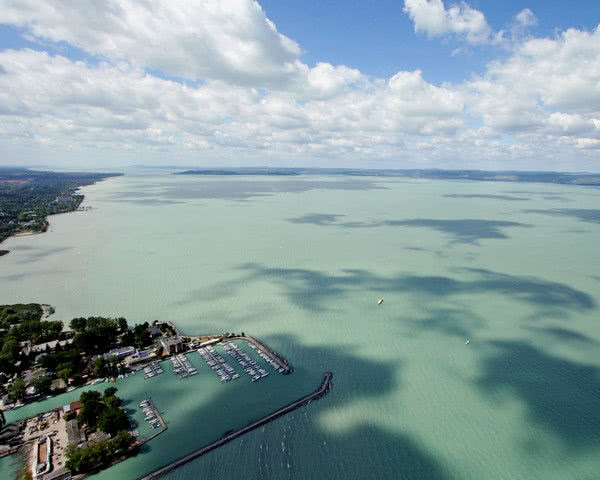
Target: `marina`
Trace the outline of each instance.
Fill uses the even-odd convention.
[[[165,428],[166,425],[161,416],[158,410],[155,406],[153,402],[150,398],[146,398],[140,402],[139,406],[143,413],[144,419],[150,426],[153,429]],[[135,431],[131,433],[135,436],[133,437],[139,437],[139,431],[137,435]]]
[[[163,370],[160,365],[160,361],[153,361],[152,363],[144,368],[144,379],[148,379],[161,374],[165,372]]]
[[[193,366],[190,361],[186,358],[184,354],[178,354],[171,357],[171,361],[173,366],[173,372],[181,378],[186,378],[197,374],[197,370]]]
[[[253,382],[255,382],[267,376],[268,372],[261,367],[256,361],[252,360],[246,352],[232,342],[228,342],[224,347],[224,350],[235,360],[236,360]]]
[[[227,382],[239,378],[239,373],[232,367],[225,360],[212,346],[208,346],[200,348],[197,350],[200,355],[205,361],[208,366],[212,369],[222,382]]]

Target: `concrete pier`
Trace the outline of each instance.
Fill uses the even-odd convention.
[[[227,435],[216,441],[161,468],[147,475],[138,478],[138,480],[154,480],[167,473],[219,447],[253,430],[274,420],[279,417],[291,412],[300,407],[307,404],[311,401],[322,397],[328,392],[333,376],[333,372],[325,372],[322,383],[319,388],[310,394],[305,396],[246,426]]]

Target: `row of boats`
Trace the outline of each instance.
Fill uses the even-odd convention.
[[[252,343],[251,342],[247,342],[249,347],[255,350],[261,357],[262,358],[277,371],[282,374],[285,370],[269,355],[265,352],[258,348]]]
[[[197,350],[198,352],[203,358],[207,364],[219,377],[222,383],[239,378],[239,374],[225,360],[211,345],[206,347],[202,347]]]
[[[253,382],[257,381],[264,377],[268,376],[268,372],[258,365],[258,363],[250,358],[248,354],[232,342],[228,342],[224,347],[224,350],[237,361],[244,370],[251,378]]]
[[[151,364],[144,368],[144,378],[147,379],[163,373],[163,370],[160,365],[160,363],[157,359],[157,361],[153,361]]]
[[[173,365],[173,372],[181,378],[185,378],[191,376],[196,375],[197,371],[183,354],[179,354],[172,357],[171,361]]]
[[[142,408],[144,415],[145,419],[150,425],[154,429],[160,428],[162,426],[156,410],[153,404],[150,399],[145,399],[138,405]]]

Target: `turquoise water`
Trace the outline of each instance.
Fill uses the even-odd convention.
[[[11,253],[0,260],[0,303],[32,301],[54,304],[58,319],[94,314],[126,316],[131,321],[172,320],[189,333],[242,330],[265,339],[297,367],[290,377],[270,375],[267,382],[221,384],[211,372],[183,381],[168,374],[146,381],[137,376],[117,383],[122,396],[136,403],[148,389],[169,422],[169,429],[138,456],[96,477],[131,479],[245,421],[316,388],[326,368],[336,373],[330,395],[171,473],[168,478],[252,478],[595,479],[600,468],[600,335],[598,308],[600,297],[600,189],[551,185],[405,180],[378,178],[213,178],[154,174],[117,177],[83,189],[91,210],[52,217],[50,233],[5,241]],[[66,403],[74,393],[17,411],[21,415]],[[201,357],[191,353],[190,359],[198,367]]]

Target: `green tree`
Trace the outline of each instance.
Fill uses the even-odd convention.
[[[118,407],[106,407],[98,419],[98,426],[100,430],[114,436],[120,431],[125,430],[129,428],[129,421],[124,411]]]
[[[106,400],[107,398],[115,396],[118,391],[119,390],[115,387],[111,387],[113,386],[106,388],[103,394],[103,398]]]
[[[105,408],[105,404],[101,402],[102,398],[100,393],[96,391],[89,391],[81,393],[80,399],[82,406],[77,418],[78,424],[81,425],[86,424],[92,431],[96,428],[99,416],[100,416]]]
[[[25,393],[25,383],[21,378],[17,378],[8,388],[8,395],[13,401],[20,400],[24,399]]]
[[[115,360],[111,357],[99,356],[94,361],[94,375],[97,377],[109,377],[114,376],[117,372],[117,365]]]
[[[70,323],[70,328],[75,331],[78,332],[85,330],[87,326],[87,319],[83,317],[79,317],[77,318],[73,318]]]
[[[128,324],[126,319],[122,317],[117,318],[118,322],[119,328],[121,332],[126,332],[128,329]]]
[[[43,376],[34,379],[30,382],[30,386],[34,387],[36,394],[46,395],[50,390],[50,388],[52,383],[52,379],[48,376]]]

